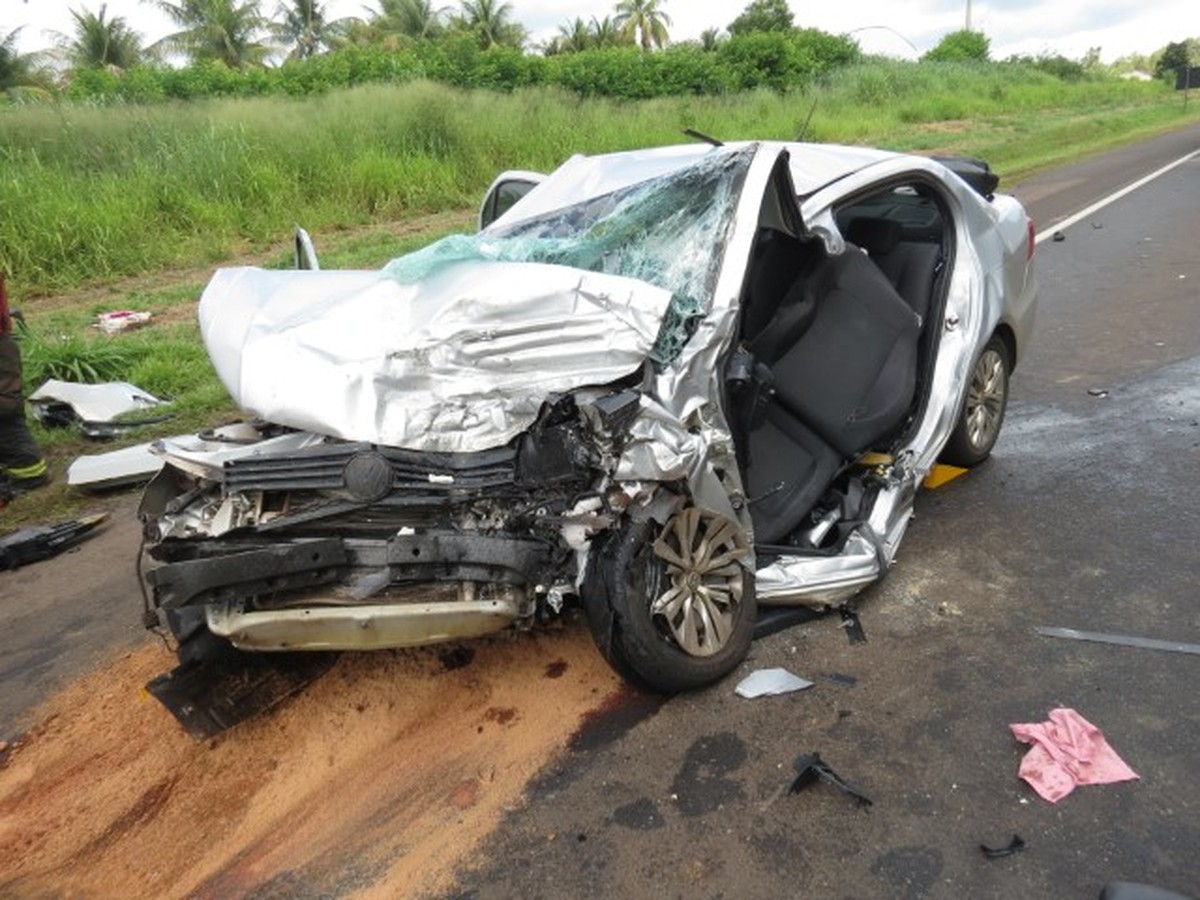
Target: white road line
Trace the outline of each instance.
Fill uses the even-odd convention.
[[[1162,175],[1200,155],[1200,150],[1196,150],[1143,177],[1122,189],[1096,202],[1075,214],[1043,230],[1035,235],[1035,244],[1039,244],[1048,239],[1052,238],[1055,233],[1063,230],[1092,215],[1101,209],[1122,198]]]

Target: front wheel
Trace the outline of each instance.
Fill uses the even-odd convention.
[[[999,337],[993,336],[988,342],[972,370],[963,404],[953,431],[941,455],[942,462],[972,468],[989,457],[1000,432],[1004,420],[1008,398],[1011,364],[1007,347]]]
[[[623,677],[654,690],[669,693],[701,687],[729,674],[746,656],[752,639],[756,616],[754,574],[742,564],[750,549],[740,525],[724,516],[689,505],[673,515],[661,529],[653,522],[630,523],[594,549],[582,590],[590,628],[603,655]]]

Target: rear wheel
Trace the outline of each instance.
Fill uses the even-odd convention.
[[[967,467],[975,466],[989,457],[1000,432],[1006,412],[1011,364],[1007,347],[999,337],[993,336],[988,342],[972,370],[966,396],[953,432],[941,456],[942,462]]]
[[[630,523],[594,552],[584,587],[584,599],[592,632],[603,655],[623,677],[658,691],[673,692],[701,687],[726,675],[744,659],[751,643],[756,616],[754,576],[742,563],[750,551],[740,525],[724,516],[694,507],[685,507],[660,528],[653,522]]]

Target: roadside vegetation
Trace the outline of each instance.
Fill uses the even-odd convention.
[[[541,87],[502,92],[463,89],[424,81],[395,85],[370,85],[302,98],[276,97],[97,107],[80,103],[0,109],[0,167],[16,176],[0,179],[0,261],[19,297],[170,265],[219,262],[284,235],[297,221],[318,232],[473,206],[496,173],[507,168],[549,170],[570,155],[677,142],[689,126],[722,139],[796,137],[807,124],[806,139],[869,144],[904,150],[971,153],[985,157],[1009,179],[1052,161],[1181,121],[1181,105],[1163,86],[1111,79],[1067,83],[1034,67],[873,61],[845,67],[806,89],[782,92],[766,89],[710,96],[668,97],[635,102],[575,95],[560,88]]]
[[[1200,119],[1173,90],[1173,68],[1199,56],[1193,40],[1104,67],[1094,52],[1081,61],[1049,56],[993,61],[984,34],[954,31],[916,63],[865,57],[851,38],[797,27],[782,0],[753,0],[733,22],[692,42],[671,44],[666,0],[619,0],[610,16],[564,23],[555,38],[532,47],[510,4],[494,0],[463,0],[450,12],[423,0],[382,0],[367,18],[330,20],[318,0],[291,0],[271,19],[254,0],[214,0],[201,4],[155,0],[179,29],[151,47],[103,7],[72,12],[73,29],[45,54],[20,54],[12,32],[0,30],[0,266],[31,327],[23,339],[28,391],[48,377],[128,381],[175,402],[176,419],[124,441],[193,430],[235,414],[200,345],[193,308],[211,268],[233,261],[289,265],[291,228],[298,221],[314,232],[324,265],[374,267],[447,232],[468,230],[481,194],[498,171],[511,168],[550,170],[570,155],[680,142],[686,127],[723,139],[805,139],[984,157],[1009,182],[1050,164]],[[106,337],[90,327],[96,314],[115,309],[150,311],[154,323],[136,332]],[[69,432],[37,430],[59,477],[73,456],[98,449]],[[71,502],[59,480],[39,511]],[[1135,68],[1160,76],[1145,82],[1118,77]]]

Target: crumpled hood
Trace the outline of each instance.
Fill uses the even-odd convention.
[[[455,263],[414,284],[401,284],[374,271],[275,271],[246,267],[219,270],[204,291],[199,310],[201,332],[219,377],[241,408],[276,423],[351,440],[440,451],[471,452],[502,444],[531,425],[548,393],[611,382],[638,370],[653,346],[671,297],[671,292],[632,278],[540,263],[471,260]]]

